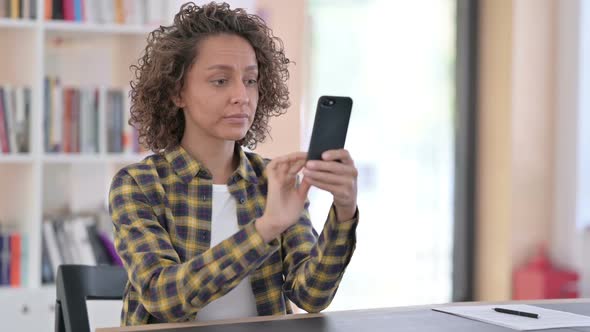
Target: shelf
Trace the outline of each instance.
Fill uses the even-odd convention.
[[[29,154],[0,154],[0,164],[17,163],[28,163],[33,161],[33,157]]]
[[[156,26],[138,25],[104,24],[80,22],[62,21],[58,20],[46,21],[40,23],[36,20],[24,19],[20,19],[0,18],[0,28],[19,29],[33,29],[39,26],[44,30],[50,33],[68,33],[77,34],[81,33],[100,34],[114,34],[135,35],[144,36],[158,27]]]
[[[24,291],[28,289],[27,287],[19,286],[15,287],[8,285],[0,285],[0,291],[4,293],[5,292],[9,291],[14,292],[20,292]]]
[[[119,34],[136,35],[145,36],[157,27],[134,25],[108,24],[102,24],[79,22],[62,21],[54,20],[52,21],[47,21],[42,24],[44,30],[51,33],[64,33],[77,34],[81,33],[100,34]]]
[[[51,164],[67,164],[90,163],[132,163],[141,161],[148,154],[118,154],[112,153],[114,154],[45,154],[42,159],[44,163]]]
[[[54,282],[49,284],[43,284],[37,287],[23,286],[13,287],[8,285],[4,285],[0,286],[0,291],[2,294],[2,296],[8,296],[12,293],[13,294],[19,294],[31,292],[35,292],[37,296],[40,293],[52,296],[51,295],[55,294],[55,289],[56,285]]]
[[[103,158],[113,163],[134,163],[142,161],[145,157],[149,156],[152,153],[145,153],[141,154],[108,154]]]
[[[37,27],[37,23],[35,20],[25,19],[16,19],[0,18],[0,28],[22,29],[32,29],[36,27]]]

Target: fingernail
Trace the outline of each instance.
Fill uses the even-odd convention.
[[[325,159],[329,158],[330,154],[328,152],[324,152],[322,155],[322,158]]]

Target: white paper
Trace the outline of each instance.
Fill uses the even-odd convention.
[[[534,330],[569,327],[590,327],[590,316],[580,315],[562,311],[547,309],[535,306],[518,304],[502,305],[480,305],[448,306],[433,308],[433,310],[447,313],[475,320],[506,327],[517,330]],[[513,310],[539,314],[539,318],[532,318],[496,312],[493,309],[498,307]]]

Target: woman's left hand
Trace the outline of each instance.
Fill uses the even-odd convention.
[[[308,160],[303,171],[304,181],[316,187],[329,192],[333,195],[336,212],[339,221],[346,221],[352,219],[356,213],[357,205],[357,180],[358,172],[348,151],[344,149],[326,151],[322,155],[322,160]]]

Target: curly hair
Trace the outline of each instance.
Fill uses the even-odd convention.
[[[289,77],[288,66],[290,61],[285,54],[282,41],[273,35],[272,31],[259,16],[246,13],[243,9],[231,9],[227,3],[220,4],[213,2],[199,7],[192,1],[181,6],[180,11],[176,14],[172,25],[160,27],[149,34],[146,46],[137,64],[130,67],[134,74],[134,79],[130,82],[131,112],[129,123],[138,130],[140,143],[145,147],[155,152],[175,147],[179,144],[184,134],[185,124],[184,112],[172,100],[179,95],[184,85],[185,77],[198,54],[199,42],[210,36],[222,34],[233,34],[246,39],[254,49],[259,70],[259,100],[253,122],[246,135],[236,143],[252,149],[260,142],[264,141],[270,129],[268,122],[271,116],[278,116],[285,113],[290,104],[287,83]]]

